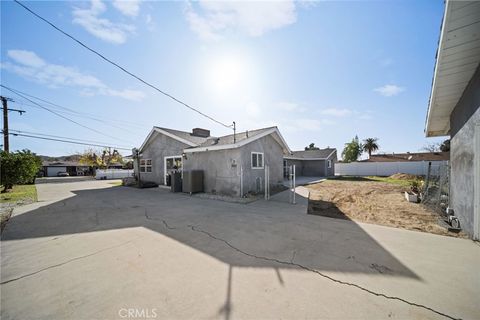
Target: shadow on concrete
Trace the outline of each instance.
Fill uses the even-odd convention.
[[[410,270],[384,248],[357,224],[353,222],[311,216],[295,212],[296,207],[287,203],[260,201],[247,205],[201,199],[182,194],[174,194],[162,189],[137,189],[125,187],[112,187],[107,189],[83,190],[73,191],[75,196],[12,217],[2,236],[2,241],[6,241],[100,231],[123,228],[144,227],[164,235],[227,264],[231,267],[244,267],[271,268],[275,270],[279,283],[284,284],[280,269],[297,268],[299,264],[307,268],[324,271],[371,274],[385,276],[407,277],[421,280],[418,276]],[[221,312],[228,318],[231,306],[228,300]],[[231,289],[230,284],[227,290],[229,296]],[[228,274],[231,279],[232,269]]]
[[[307,213],[311,215],[315,215],[333,218],[347,220],[354,222],[332,202],[320,200],[316,200],[308,199],[308,209]]]

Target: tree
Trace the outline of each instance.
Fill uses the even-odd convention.
[[[4,189],[0,192],[5,193],[16,184],[25,184],[34,183],[35,178],[42,165],[41,159],[29,150],[25,150],[9,153],[2,150],[0,154],[1,164],[1,182],[4,187]]]
[[[93,167],[103,168],[107,168],[112,163],[123,163],[123,158],[116,149],[106,148],[102,150],[104,151],[99,152],[93,149],[87,149],[84,153],[80,155],[79,163]]]
[[[305,147],[305,151],[312,150],[319,150],[319,148],[315,146],[315,144],[314,143],[310,143],[309,146]]]
[[[421,149],[428,152],[439,152],[441,148],[441,143],[428,143]]]
[[[356,161],[360,156],[362,154],[363,148],[362,144],[359,141],[358,136],[355,136],[355,138],[353,138],[351,142],[345,144],[345,146],[342,152],[342,157],[344,162],[349,162]]]
[[[371,157],[372,152],[376,151],[379,149],[379,145],[377,144],[378,138],[368,138],[363,141],[363,151],[368,152],[369,158]]]
[[[450,150],[450,139],[446,139],[448,140],[444,140],[440,146],[440,150],[443,152],[449,152]]]

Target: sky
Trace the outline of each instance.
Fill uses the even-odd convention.
[[[336,147],[340,154],[345,144],[356,135],[361,139],[377,137],[381,152],[417,152],[426,144],[443,140],[425,138],[424,127],[444,6],[443,1],[329,1],[313,2],[271,1],[267,2],[97,1],[25,1],[24,4],[65,31],[157,87],[227,125],[235,121],[238,132],[276,125],[292,150],[301,150],[312,142],[319,147]],[[188,131],[196,127],[210,129],[213,136],[231,134],[232,130],[199,115],[122,72],[63,35],[12,1],[1,1],[1,84],[55,104],[51,105],[32,99],[53,110],[54,114],[3,88],[0,94],[14,99],[8,107],[28,111],[22,115],[10,111],[10,129],[99,142],[128,149],[140,146],[154,125]],[[81,152],[90,147],[16,136],[10,138],[10,150],[29,149],[40,155],[58,156]]]

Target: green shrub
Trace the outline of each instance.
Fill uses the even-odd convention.
[[[36,175],[41,167],[41,159],[29,150],[24,150],[8,153],[1,150],[0,158],[1,175],[0,173],[1,183],[5,188],[1,192],[5,192],[10,189],[16,184],[30,184],[34,183]]]

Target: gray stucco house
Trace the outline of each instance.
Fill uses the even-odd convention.
[[[442,25],[433,79],[432,90],[427,115],[425,132],[427,137],[450,136],[451,140],[450,145],[450,204],[459,220],[463,230],[475,239],[480,239],[480,91],[480,15],[471,13],[480,12],[480,1],[446,1],[445,13]]]
[[[140,148],[139,168],[135,165],[136,172],[140,171],[141,179],[155,182],[159,184],[167,184],[166,176],[173,171],[204,170],[204,192],[236,196],[242,196],[250,192],[254,193],[263,192],[265,185],[265,167],[268,166],[270,171],[270,186],[282,185],[283,179],[283,155],[291,152],[277,127],[272,127],[255,130],[219,137],[212,137],[209,130],[196,128],[188,132],[158,127],[154,127]]]
[[[326,177],[335,175],[334,169],[334,165],[337,160],[337,150],[333,148],[324,148],[326,149],[298,151],[294,151],[289,155],[284,155],[284,175],[288,174],[288,167],[294,165],[295,165],[296,176],[307,176]]]

